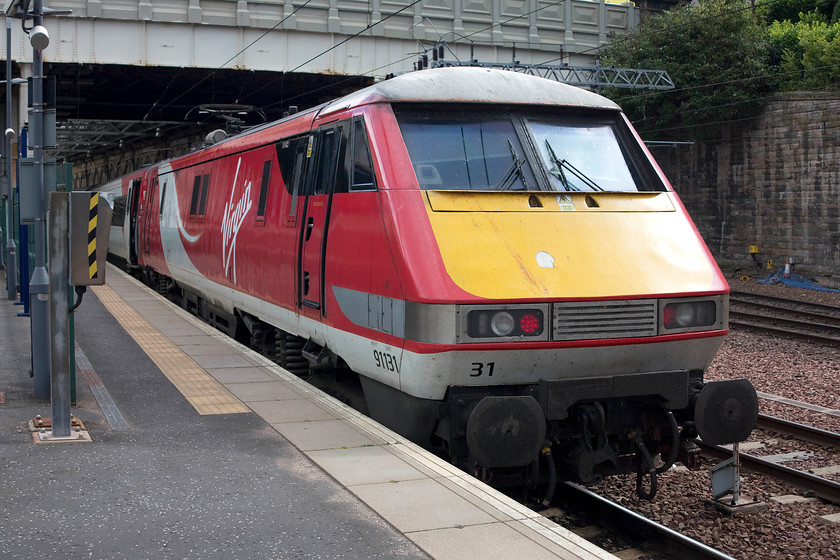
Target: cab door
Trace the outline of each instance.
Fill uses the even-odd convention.
[[[128,214],[129,232],[129,264],[134,265],[138,265],[137,236],[138,207],[140,198],[141,182],[139,178],[131,181],[128,194],[129,204]]]
[[[149,255],[150,251],[150,239],[152,231],[152,218],[154,214],[154,204],[158,183],[157,177],[156,177],[149,181],[145,207],[145,218],[143,222],[144,252],[145,255]]]
[[[298,304],[307,315],[315,317],[326,317],[324,286],[324,275],[331,204],[336,185],[336,177],[339,167],[338,163],[344,151],[344,143],[342,137],[343,127],[340,123],[321,128],[312,136],[313,142],[312,149],[307,151],[307,158],[310,159],[305,187],[305,195],[299,222],[298,295]]]

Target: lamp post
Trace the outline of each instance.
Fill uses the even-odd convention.
[[[11,88],[12,84],[11,73],[11,19],[6,17],[6,124],[5,140],[3,147],[5,185],[7,197],[6,204],[6,243],[5,247],[6,255],[6,280],[7,296],[10,301],[16,299],[17,285],[17,252],[13,232],[14,213],[13,194],[14,190],[11,181],[12,176],[11,169],[11,143],[14,138],[14,132],[11,127],[12,107]]]
[[[44,83],[42,51],[50,44],[49,32],[42,25],[45,14],[68,14],[69,10],[44,9],[43,0],[31,0],[33,10],[29,10],[30,0],[14,0],[6,5],[7,22],[9,17],[20,17],[23,30],[29,35],[29,42],[33,49],[33,71],[31,89],[31,109],[29,135],[33,156],[27,168],[28,178],[26,196],[21,195],[21,201],[27,200],[27,214],[25,221],[21,203],[21,221],[33,222],[35,245],[35,268],[29,283],[30,323],[30,338],[35,397],[45,399],[50,397],[50,345],[51,335],[49,309],[50,291],[50,281],[46,266],[47,251],[45,226],[47,221],[47,182],[44,150],[54,142],[54,121],[45,119]],[[32,27],[27,27],[26,22],[31,19],[33,23]],[[50,132],[48,137],[47,126]]]
[[[46,242],[45,233],[46,211],[46,193],[44,175],[44,116],[45,106],[43,98],[43,60],[41,51],[49,45],[49,35],[43,25],[43,0],[33,0],[33,27],[30,31],[30,43],[33,48],[32,107],[30,138],[33,154],[34,195],[36,214],[34,221],[35,243],[35,267],[30,282],[31,341],[34,385],[34,394],[36,398],[50,398],[50,355],[49,344],[50,336],[49,313],[49,277],[46,266]]]

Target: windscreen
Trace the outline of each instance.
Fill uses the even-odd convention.
[[[431,190],[472,190],[491,191],[514,190],[549,191],[594,191],[633,192],[665,189],[630,132],[616,114],[546,114],[521,111],[494,114],[491,105],[486,111],[457,111],[436,109],[428,112],[395,110],[397,118],[420,188]]]
[[[401,122],[401,127],[418,181],[423,189],[468,190],[525,190],[537,184],[530,166],[526,166],[524,152],[511,120],[502,118],[483,119],[462,117],[445,119],[409,118]]]
[[[611,126],[604,124],[570,124],[557,122],[531,121],[529,128],[534,137],[544,168],[548,169],[553,190],[570,190],[574,191],[593,190],[618,191],[640,191],[625,160],[617,138]]]

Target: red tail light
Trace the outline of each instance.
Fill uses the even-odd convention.
[[[527,335],[530,334],[537,334],[542,332],[542,323],[541,318],[533,314],[522,315],[520,322],[520,328],[523,334]]]

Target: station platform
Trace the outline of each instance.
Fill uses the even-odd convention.
[[[74,317],[76,348],[76,404],[71,411],[81,422],[90,442],[41,442],[28,423],[37,416],[49,417],[51,403],[34,399],[30,371],[29,320],[16,315],[23,309],[4,299],[0,306],[0,558],[10,560],[42,557],[156,559],[406,558],[465,559],[614,559],[611,555],[489,487],[327,395],[192,316],[111,265],[105,286],[90,289]]]

